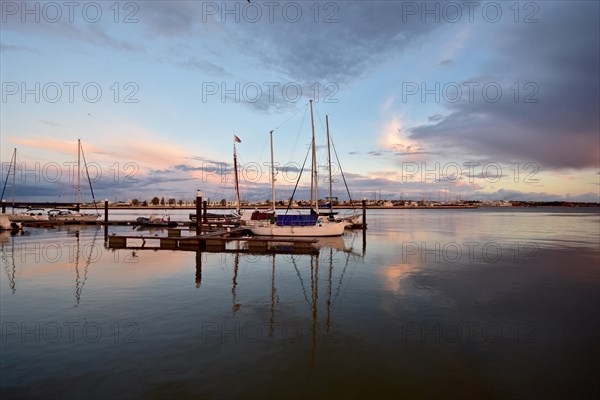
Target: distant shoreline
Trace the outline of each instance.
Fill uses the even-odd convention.
[[[108,209],[115,210],[190,210],[195,211],[197,207],[193,206],[113,206],[109,205]],[[475,206],[420,206],[416,207],[406,206],[366,206],[367,209],[475,209],[481,207]],[[269,206],[245,206],[240,209],[247,210],[252,210],[256,209],[261,210],[269,210],[273,208]],[[214,210],[230,210],[235,209],[235,207],[229,206],[207,206],[207,209]],[[312,209],[310,206],[292,206],[291,209],[306,210]],[[345,210],[353,208],[349,206],[334,206],[333,209],[340,209]],[[92,204],[79,207],[82,209],[96,209]],[[275,208],[279,210],[283,210],[287,209],[287,206],[276,206]],[[104,208],[103,204],[99,203],[97,208]],[[356,209],[362,209],[362,206],[359,205],[354,207]],[[321,210],[328,209],[328,207],[320,207]],[[499,208],[511,208],[509,207],[496,207]]]
[[[598,207],[598,204],[591,204],[587,205],[575,205],[571,206],[549,205],[515,206],[508,207],[504,206],[478,206],[466,205],[444,206],[366,206],[368,210],[389,209],[412,209],[416,210],[429,209],[475,209],[482,208],[505,209],[540,208],[541,207],[581,208],[594,207]],[[120,206],[109,205],[109,210],[187,210],[196,211],[196,206],[170,206],[166,205],[162,206]],[[256,209],[261,210],[270,210],[271,206],[245,206],[241,209],[248,210]],[[214,210],[231,210],[236,208],[231,206],[208,206],[207,209]],[[290,209],[307,210],[312,207],[306,206],[292,206]],[[354,207],[346,206],[333,206],[333,209],[351,209]],[[87,205],[79,207],[82,209],[94,209],[94,205]],[[276,206],[276,209],[281,210],[287,209],[287,206]],[[99,202],[98,208],[104,208],[103,204]],[[354,208],[359,210],[363,208],[359,205]],[[322,210],[327,208],[321,207]]]

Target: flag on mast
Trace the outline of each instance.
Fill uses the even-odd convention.
[[[241,143],[241,139],[236,135],[234,133],[234,142],[236,142]]]

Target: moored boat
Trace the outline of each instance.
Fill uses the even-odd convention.
[[[48,212],[48,221],[73,222],[90,222],[95,221],[99,218],[99,214],[86,214],[75,211],[54,209]]]
[[[139,217],[135,220],[137,224],[142,226],[163,227],[176,227],[179,223],[176,221],[171,221],[170,216],[166,215],[160,216],[156,215],[152,215],[149,217]]]
[[[19,230],[22,228],[22,224],[19,222],[11,221],[8,214],[0,214],[0,230]]]
[[[271,161],[271,177],[272,201],[271,199],[273,217],[249,225],[252,234],[259,236],[281,236],[304,237],[316,237],[339,236],[343,234],[345,227],[349,224],[345,221],[333,221],[319,215],[318,192],[318,188],[315,135],[313,110],[312,105],[312,100],[310,100],[312,139],[311,147],[312,151],[311,184],[311,202],[312,208],[309,215],[288,215],[289,207],[284,215],[277,215],[275,207],[276,202],[275,195],[275,173],[273,151],[273,130],[270,131]]]
[[[9,219],[14,222],[29,222],[48,221],[49,217],[45,209],[26,209],[21,212],[15,213],[9,215]]]

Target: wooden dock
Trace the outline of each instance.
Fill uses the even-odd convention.
[[[122,235],[113,234],[108,236],[108,248],[113,249],[148,250],[156,250],[160,249],[169,250],[200,251],[225,253],[230,252],[237,252],[257,254],[268,254],[272,253],[283,254],[317,254],[318,250],[314,245],[319,240],[307,238],[252,237],[240,236],[250,232],[245,228],[240,227],[231,229],[208,232],[204,234],[191,236],[181,236],[181,230],[169,229],[167,236]],[[227,243],[235,241],[245,244],[241,247],[234,249],[227,249]]]

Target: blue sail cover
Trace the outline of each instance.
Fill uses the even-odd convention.
[[[276,224],[279,226],[311,226],[316,224],[317,220],[317,214],[311,210],[311,215],[277,215],[277,220]]]

